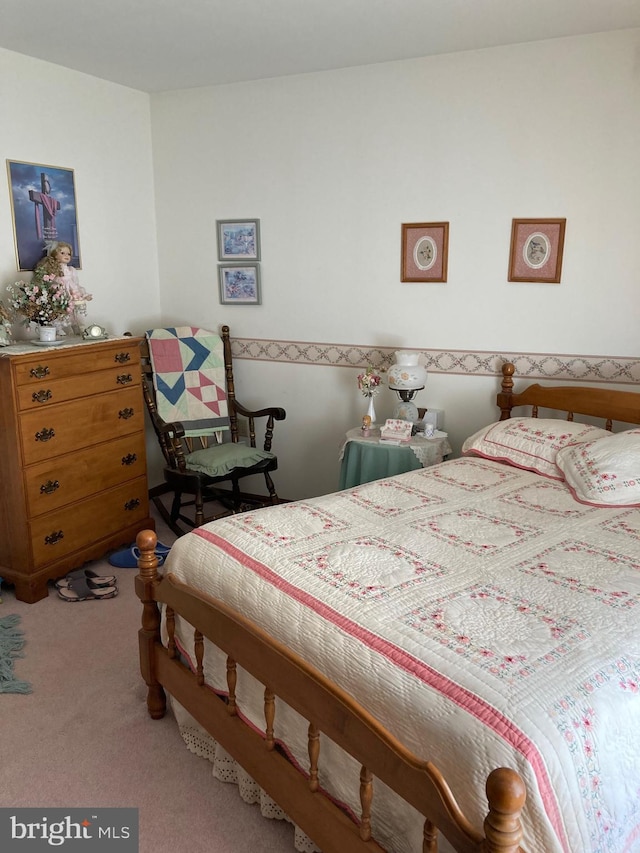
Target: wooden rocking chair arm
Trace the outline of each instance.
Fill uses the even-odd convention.
[[[286,417],[286,411],[280,407],[269,407],[254,411],[246,408],[236,400],[234,400],[234,405],[237,413],[245,417],[251,417],[255,418],[264,417],[272,417],[276,420],[284,420]]]
[[[179,439],[185,436],[185,432],[183,425],[179,422],[173,422],[167,423],[158,419],[158,429],[164,434],[170,437]]]

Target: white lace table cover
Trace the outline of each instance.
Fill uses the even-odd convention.
[[[442,462],[446,456],[453,452],[446,435],[442,437],[436,435],[428,439],[421,436],[414,436],[408,444],[399,446],[408,446],[424,468]],[[340,462],[343,458],[346,444],[350,441],[379,445],[380,441],[379,430],[374,430],[372,435],[364,437],[360,428],[354,428],[346,433],[346,440],[342,445],[339,456]]]

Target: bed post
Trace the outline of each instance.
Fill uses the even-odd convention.
[[[517,853],[523,835],[520,816],[526,797],[524,782],[518,773],[505,767],[494,770],[489,774],[486,785],[486,792],[490,810],[484,822],[486,841],[484,849],[489,853]]]
[[[501,410],[500,420],[510,419],[511,415],[513,388],[513,375],[515,371],[515,366],[509,362],[504,362],[502,366],[502,374],[501,391],[498,395],[497,399],[497,403]]]
[[[138,561],[139,574],[136,579],[136,591],[143,604],[142,623],[139,635],[140,669],[148,688],[147,705],[150,716],[154,719],[162,719],[166,710],[166,697],[162,687],[155,677],[155,646],[161,642],[160,628],[161,620],[158,606],[153,597],[153,586],[158,580],[158,562],[155,553],[157,538],[154,530],[143,530],[137,534],[136,543],[141,552]]]

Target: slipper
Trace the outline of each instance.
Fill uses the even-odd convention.
[[[116,577],[112,575],[110,576],[101,576],[89,569],[80,569],[69,573],[65,578],[61,578],[55,581],[56,589],[67,588],[71,585],[71,581],[75,578],[86,578],[90,588],[112,586],[116,584]]]
[[[109,557],[108,561],[110,565],[120,568],[137,568],[140,551],[136,544],[130,547],[116,552]],[[162,566],[171,548],[158,542],[155,551],[158,562],[158,566]]]
[[[100,587],[91,587],[87,579],[82,577],[72,578],[68,587],[58,589],[58,596],[68,602],[73,602],[84,601],[90,599],[108,599],[113,598],[118,595],[118,590],[117,586]]]

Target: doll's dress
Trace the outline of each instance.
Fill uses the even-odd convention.
[[[68,264],[61,264],[62,275],[60,276],[68,292],[72,299],[78,298],[78,292],[83,290],[80,285],[76,269]]]
[[[80,285],[77,270],[72,266],[65,264],[61,264],[62,275],[59,277],[62,281],[70,297],[75,303],[79,303],[77,308],[60,321],[61,325],[70,325],[74,334],[81,334],[80,324],[78,316],[86,314],[86,302],[92,298],[84,288]]]

